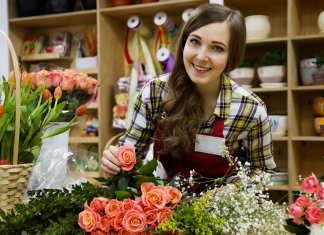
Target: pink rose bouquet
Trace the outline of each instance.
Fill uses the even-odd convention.
[[[301,184],[302,190],[300,195],[295,201],[289,208],[289,213],[291,218],[287,220],[287,224],[285,227],[287,230],[294,233],[298,231],[298,234],[309,234],[313,227],[322,227],[324,233],[324,187],[314,174],[313,174],[305,178],[304,178]]]
[[[94,197],[89,206],[88,202],[84,202],[84,210],[80,212],[78,222],[79,226],[87,232],[94,234],[147,234],[164,220],[174,214],[173,209],[177,206],[181,199],[182,195],[179,190],[170,186],[158,185],[157,179],[153,174],[157,164],[155,159],[143,166],[142,158],[136,157],[135,148],[129,144],[118,148],[117,155],[121,163],[122,171],[116,175],[108,178],[107,180],[98,179],[106,183],[109,193],[106,197]]]

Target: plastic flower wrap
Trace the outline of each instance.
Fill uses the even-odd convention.
[[[61,72],[62,76],[57,76],[50,72],[44,71],[37,73],[31,73],[23,72],[21,78],[21,88],[20,92],[21,97],[20,108],[21,112],[20,119],[20,132],[18,156],[18,163],[27,163],[34,162],[38,155],[43,139],[59,134],[71,128],[77,124],[77,116],[81,116],[84,112],[84,107],[78,107],[71,112],[72,116],[65,126],[48,133],[44,134],[49,123],[60,119],[66,106],[69,106],[70,99],[63,100],[64,95],[67,95],[66,86],[64,86],[66,80],[76,79],[73,72],[69,69],[68,73]],[[11,164],[13,156],[13,149],[15,126],[16,94],[14,73],[12,71],[7,82],[4,77],[0,89],[2,92],[0,106],[0,164]],[[85,97],[83,101],[90,99],[96,91],[97,83],[92,80],[80,79],[78,80],[86,81],[87,86],[80,82],[72,82],[74,87],[84,87]]]
[[[313,174],[303,179],[301,185],[302,189],[299,196],[295,201],[289,208],[289,213],[291,218],[287,220],[287,225],[285,226],[288,231],[301,235],[305,234],[324,234],[324,187],[314,174]],[[315,229],[319,231],[319,233],[314,233]]]
[[[55,121],[70,121],[74,116],[76,109],[82,105],[95,98],[97,95],[99,85],[97,80],[91,77],[84,73],[80,73],[69,69],[63,70],[51,70],[53,71],[42,70],[38,72],[33,72],[29,75],[34,77],[33,89],[38,88],[41,84],[45,84],[45,87],[49,92],[54,97],[56,88],[59,87],[61,88],[61,97],[60,102],[67,102],[65,106],[62,114]]]

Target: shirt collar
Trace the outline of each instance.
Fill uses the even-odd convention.
[[[216,107],[214,113],[219,117],[224,119],[228,117],[230,104],[231,104],[232,88],[230,81],[230,80],[226,75],[222,75],[221,77],[220,92],[217,101]]]

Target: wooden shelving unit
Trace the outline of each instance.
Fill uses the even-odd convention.
[[[302,0],[263,0],[259,1],[249,0],[225,0],[224,4],[240,10],[245,16],[263,14],[269,16],[271,25],[270,37],[266,39],[247,42],[247,54],[261,55],[270,49],[283,49],[287,51],[287,87],[268,89],[260,88],[257,80],[252,90],[266,102],[269,114],[275,114],[279,113],[288,115],[288,136],[273,138],[274,144],[275,159],[278,167],[288,169],[289,177],[289,183],[285,185],[275,185],[269,190],[276,195],[286,195],[285,200],[292,204],[293,198],[293,193],[299,189],[296,184],[299,175],[307,176],[312,172],[319,176],[324,174],[324,138],[316,135],[314,129],[311,102],[314,97],[324,95],[324,85],[302,86],[299,70],[299,60],[311,57],[315,52],[324,56],[324,35],[318,33],[317,22],[317,17],[324,8],[324,0],[314,0],[311,4]],[[126,21],[131,15],[136,14],[149,26],[154,27],[153,18],[157,12],[164,11],[180,25],[181,21],[181,13],[188,8],[192,8],[210,1],[204,0],[176,0],[116,7],[112,7],[109,0],[97,0],[97,10],[80,11],[69,13],[19,18],[15,12],[14,1],[9,1],[10,13],[9,27],[11,36],[17,51],[21,51],[23,37],[28,33],[55,31],[63,29],[72,32],[77,32],[86,28],[96,26],[98,34],[98,67],[84,72],[94,74],[100,82],[100,98],[95,108],[87,108],[92,112],[97,112],[99,121],[99,138],[82,138],[71,136],[71,143],[97,143],[100,155],[108,139],[120,131],[112,128],[112,108],[115,104],[113,97],[113,88],[117,79],[128,74],[129,68],[124,58],[124,42],[126,30]],[[70,64],[73,69],[75,60]],[[155,41],[153,37],[149,43]]]

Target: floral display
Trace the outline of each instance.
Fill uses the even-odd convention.
[[[20,119],[20,132],[18,156],[18,163],[27,163],[34,162],[38,156],[43,139],[59,134],[70,129],[77,124],[77,117],[83,115],[86,109],[85,103],[91,99],[96,94],[98,85],[97,81],[84,74],[77,73],[71,70],[59,71],[47,71],[43,70],[36,73],[31,73],[23,72],[21,76],[20,103],[20,108],[21,112]],[[11,72],[7,82],[4,78],[0,88],[3,92],[0,104],[0,147],[1,151],[0,156],[0,164],[11,164],[13,160],[13,148],[15,128],[16,92],[16,80],[13,72]],[[45,134],[45,130],[50,122],[61,120],[64,115],[64,111],[68,106],[70,117],[66,125],[51,132]]]
[[[288,231],[301,235],[305,234],[324,234],[324,187],[314,174],[311,175],[303,179],[301,184],[302,189],[299,196],[295,201],[289,208],[290,219],[287,219],[287,225],[285,226]]]
[[[93,199],[90,203],[90,207],[87,202],[85,202],[83,211],[79,214],[78,224],[87,232],[93,232],[99,234],[124,234],[128,232],[130,234],[145,234],[145,232],[150,230],[150,227],[155,227],[163,221],[164,219],[173,214],[172,209],[174,209],[181,199],[181,193],[178,189],[168,186],[161,185],[157,186],[151,182],[142,182],[140,186],[140,193],[136,195],[136,199],[126,198],[120,200],[109,198],[98,197]],[[127,146],[118,147],[117,156],[119,158],[123,172],[118,174],[123,174],[132,170],[137,162],[134,147],[125,145]],[[128,189],[135,191],[137,189],[128,187]],[[125,180],[123,176],[122,180]],[[126,176],[126,182],[128,180]]]
[[[288,234],[284,227],[284,223],[287,216],[287,207],[285,203],[281,204],[272,202],[266,192],[267,188],[270,184],[270,174],[263,172],[256,177],[250,177],[251,173],[250,164],[247,162],[242,164],[235,159],[231,159],[227,149],[223,148],[223,154],[236,168],[236,173],[240,178],[240,182],[235,185],[231,184],[224,185],[224,178],[216,179],[203,178],[193,170],[189,179],[177,177],[175,185],[183,189],[183,199],[174,211],[175,215],[169,218],[155,229],[159,232],[164,231],[170,231],[174,234],[208,234],[212,235],[217,234],[258,234],[262,235],[267,234],[277,235]],[[197,194],[187,190],[188,185],[202,184],[197,182],[209,183],[207,189]]]

